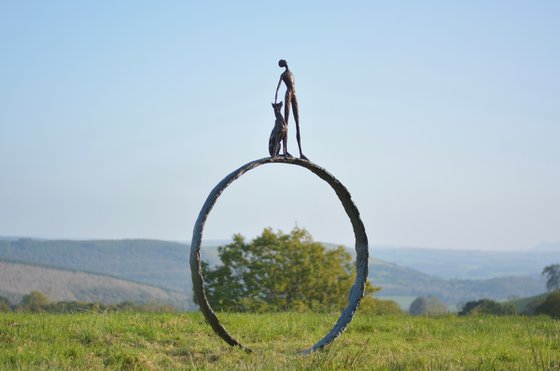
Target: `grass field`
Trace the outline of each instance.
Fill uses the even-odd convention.
[[[100,368],[149,369],[175,368],[242,369],[442,369],[560,369],[560,321],[544,317],[462,317],[450,316],[435,318],[400,316],[374,316],[358,315],[345,333],[326,350],[306,356],[298,354],[299,350],[310,346],[329,330],[336,320],[337,315],[301,314],[290,313],[253,315],[247,314],[224,314],[219,317],[231,333],[255,351],[250,354],[228,346],[214,334],[199,313],[175,314],[118,313],[108,314],[75,314],[69,315],[0,313],[0,369],[96,369]]]

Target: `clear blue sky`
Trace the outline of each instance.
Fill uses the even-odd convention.
[[[510,250],[528,248],[542,241],[560,241],[560,1],[378,2],[287,1],[283,2],[8,1],[0,3],[0,234],[66,238],[153,238],[189,241],[198,211],[213,186],[226,174],[245,163],[268,155],[267,145],[274,118],[271,103],[281,70],[277,59],[286,58],[294,74],[299,100],[304,154],[339,178],[353,194],[373,243],[431,247]],[[331,189],[303,169],[278,165],[256,169],[235,183],[223,194],[209,219],[204,237],[211,239],[228,238],[237,231],[251,238],[267,226],[288,231],[296,224],[307,228],[317,240],[351,244],[352,229]],[[288,149],[296,154],[295,127],[292,120]]]

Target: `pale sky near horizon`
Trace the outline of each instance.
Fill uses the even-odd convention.
[[[302,1],[268,2],[28,1],[0,3],[0,235],[54,238],[155,238],[167,240],[190,240],[195,219],[211,188],[231,171],[252,160],[268,156],[268,139],[274,120],[271,104],[281,71],[277,60],[285,58],[294,74],[299,102],[304,154],[337,177],[352,193],[372,243],[456,249],[505,250],[526,249],[544,241],[560,240],[560,1],[383,2],[373,1],[346,2]],[[284,165],[266,165],[243,176],[221,196],[207,223],[205,239],[225,239],[238,232],[251,238],[268,226],[288,232],[294,225],[307,228],[316,240],[352,244],[352,228],[330,187],[303,169]],[[291,117],[288,149],[297,155],[294,123]]]

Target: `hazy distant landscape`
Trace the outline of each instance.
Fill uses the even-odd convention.
[[[421,272],[447,279],[486,279],[504,276],[529,276],[536,277],[540,276],[543,267],[552,263],[560,261],[560,243],[543,243],[529,249],[517,251],[491,251],[438,249],[392,246],[374,246],[372,254],[377,258],[395,263],[402,266],[411,267]]]
[[[114,302],[118,296],[123,300],[143,301],[151,294],[154,300],[171,302],[184,309],[195,309],[191,300],[191,281],[188,263],[189,245],[184,243],[143,239],[74,241],[70,240],[42,240],[12,237],[0,238],[0,260],[3,265],[0,289],[0,295],[17,298],[33,290],[45,289],[52,299],[63,300],[74,298],[81,300],[98,300]],[[523,252],[446,251],[442,250],[413,248],[373,247],[370,262],[370,278],[375,285],[382,288],[379,297],[396,299],[404,308],[417,296],[434,295],[452,307],[470,300],[485,298],[500,300],[538,295],[545,291],[545,284],[540,274],[544,266],[560,261],[560,249],[553,248],[528,250]],[[225,241],[206,241],[203,247],[203,258],[213,264],[218,264],[217,247]],[[71,286],[76,293],[71,296],[68,291],[60,288]],[[14,290],[10,282],[19,281],[18,290]],[[19,278],[22,274],[29,279],[23,281],[16,277],[16,271]],[[92,296],[93,286],[97,294]],[[36,284],[40,282],[44,284],[40,287]]]
[[[6,298],[13,303],[19,303],[23,297],[33,291],[44,293],[47,297],[60,301],[96,302],[108,304],[116,304],[124,302],[132,302],[141,304],[154,303],[166,304],[181,309],[192,309],[192,299],[183,292],[169,290],[103,275],[59,269],[50,268],[42,266],[9,262],[0,260],[0,295]]]

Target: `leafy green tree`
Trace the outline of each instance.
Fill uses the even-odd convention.
[[[547,279],[546,286],[549,291],[559,290],[560,288],[560,264],[554,264],[548,266],[544,268],[542,274],[543,276],[547,275]]]
[[[19,310],[34,312],[39,312],[44,311],[50,302],[47,296],[40,292],[37,291],[33,291],[29,294],[24,296],[21,303],[18,307],[18,311]]]
[[[411,304],[409,308],[409,313],[413,315],[442,315],[448,313],[447,306],[434,296],[430,296],[426,297],[417,297]]]
[[[554,318],[560,318],[560,290],[556,290],[548,295],[542,303],[535,308],[535,314],[545,314],[550,316]]]
[[[515,307],[511,304],[507,303],[501,304],[495,301],[488,299],[482,299],[480,300],[467,302],[459,313],[459,315],[512,315],[516,313]]]
[[[217,249],[222,264],[212,269],[207,263],[202,264],[206,283],[205,287],[208,299],[213,308],[220,311],[246,312],[283,311],[291,310],[300,311],[332,311],[342,309],[347,303],[349,291],[354,281],[355,271],[351,256],[342,246],[332,249],[326,249],[322,244],[315,242],[307,231],[296,227],[288,235],[281,232],[274,233],[269,227],[249,243],[239,234],[234,235],[232,243]],[[372,294],[377,290],[367,281],[366,294]]]
[[[533,315],[537,314],[535,312],[538,307],[543,303],[546,297],[547,296],[540,296],[535,299],[530,301],[523,310],[521,314],[528,315]]]
[[[7,312],[11,311],[11,305],[10,301],[6,298],[2,296],[0,296],[0,312]]]

